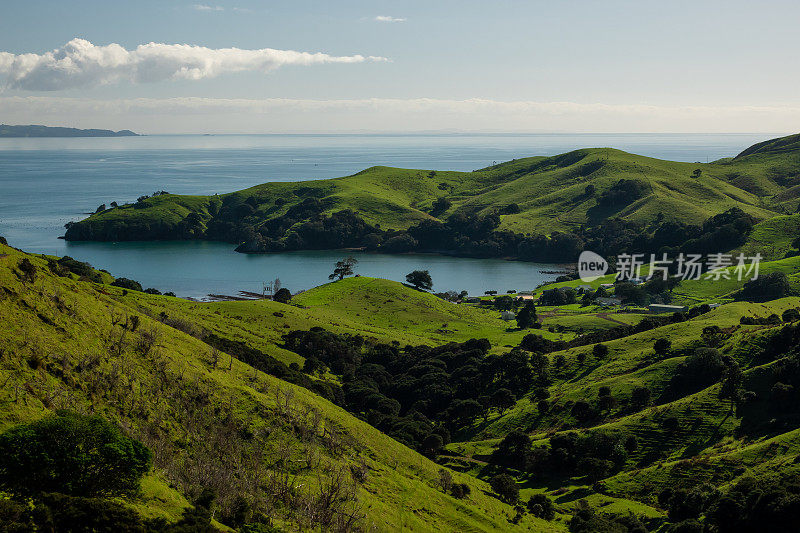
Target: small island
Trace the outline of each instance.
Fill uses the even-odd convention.
[[[44,137],[117,137],[138,136],[139,134],[129,130],[123,130],[117,131],[102,129],[82,129],[66,127],[52,127],[40,125],[10,125],[0,124],[0,138]]]

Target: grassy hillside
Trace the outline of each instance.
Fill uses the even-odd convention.
[[[424,219],[444,219],[455,213],[485,214],[503,213],[500,229],[524,233],[547,233],[566,230],[616,217],[647,224],[660,215],[666,220],[696,223],[735,206],[761,220],[796,210],[800,194],[800,155],[795,136],[759,144],[732,159],[706,164],[673,162],[636,155],[609,148],[582,149],[557,156],[524,158],[471,172],[453,172],[373,167],[348,177],[300,182],[271,182],[226,195],[208,196],[161,195],[98,213],[79,223],[72,232],[78,238],[102,240],[131,240],[137,232],[176,227],[192,212],[198,216],[195,226],[183,238],[193,238],[223,205],[249,202],[248,216],[258,224],[279,219],[308,199],[320,200],[323,215],[350,208],[367,223],[384,229],[405,229]],[[619,204],[601,202],[603,195],[621,180],[630,180],[638,188],[637,197]],[[433,211],[435,200],[446,199],[449,206],[445,211]],[[513,203],[520,211],[506,209]]]
[[[35,419],[57,408],[99,413],[119,424],[153,450],[156,469],[144,484],[142,497],[129,502],[148,514],[175,518],[202,487],[212,486],[220,496],[220,519],[226,515],[238,495],[246,498],[282,528],[314,523],[302,508],[338,479],[353,495],[336,504],[336,513],[355,513],[363,527],[384,530],[504,531],[515,528],[559,529],[529,516],[514,527],[508,521],[512,509],[493,496],[484,482],[456,474],[456,480],[466,482],[474,488],[466,500],[457,500],[437,488],[439,466],[305,389],[293,386],[257,371],[224,354],[215,356],[210,347],[196,338],[152,318],[147,312],[155,300],[179,300],[153,296],[51,274],[44,259],[0,245],[0,316],[2,404],[0,428]],[[27,279],[18,268],[24,258],[35,267],[34,281]],[[350,467],[365,471],[359,482],[350,479]],[[228,318],[219,314],[222,330]],[[201,304],[182,302],[188,308]]]
[[[320,327],[332,332],[366,336],[378,342],[433,346],[485,336],[501,358],[529,332],[554,340],[569,340],[588,332],[600,333],[647,318],[637,312],[610,312],[594,305],[539,306],[543,329],[521,331],[500,320],[496,311],[449,302],[390,281],[359,276],[328,284],[296,296],[291,305],[268,301],[202,303],[138,292],[52,273],[46,258],[0,247],[0,334],[2,338],[0,430],[59,409],[100,413],[152,448],[156,467],[145,479],[141,495],[124,501],[146,516],[175,520],[206,485],[220,493],[217,517],[225,523],[239,495],[267,514],[277,527],[290,529],[314,523],[303,510],[338,479],[347,495],[336,507],[336,513],[355,513],[361,526],[378,530],[449,531],[564,530],[572,515],[588,505],[623,516],[631,511],[651,529],[665,522],[668,509],[657,497],[662,488],[692,487],[702,480],[726,488],[750,475],[760,479],[794,475],[798,450],[795,419],[773,415],[769,400],[776,360],[757,358],[776,326],[739,324],[742,317],[764,317],[800,307],[800,298],[792,297],[762,304],[732,302],[691,319],[667,324],[604,342],[608,354],[596,355],[593,344],[547,353],[544,378],[510,408],[491,410],[454,437],[438,461],[456,471],[455,480],[473,488],[467,499],[456,499],[439,489],[439,466],[314,393],[258,371],[201,341],[208,333],[245,344],[287,363],[303,364],[303,358],[283,346],[282,333]],[[616,439],[636,438],[636,445],[618,466],[593,481],[583,471],[543,472],[498,465],[491,455],[504,437],[515,430],[530,436],[533,449],[546,449],[561,436],[607,434]],[[732,410],[729,402],[721,401],[719,381],[674,394],[670,385],[697,349],[713,347],[743,370],[743,387],[757,398]],[[555,519],[548,521],[517,512],[497,497],[487,482],[503,470],[514,474],[523,499],[544,494],[555,503]],[[691,301],[723,300],[738,284],[683,283],[675,290]],[[794,257],[764,264],[764,272],[800,270]],[[648,388],[650,404],[637,407],[631,402],[636,388]],[[662,337],[672,341],[667,355],[654,352],[653,343]],[[583,401],[596,412],[587,419],[573,409]],[[20,269],[25,258],[35,267],[33,282]],[[600,410],[601,387],[614,400]],[[548,409],[542,412],[540,391],[546,390]],[[314,378],[337,381],[339,377],[328,374]]]
[[[630,510],[644,517],[664,518],[651,507],[665,508],[656,496],[665,488],[692,490],[707,483],[725,490],[742,479],[785,480],[796,477],[798,451],[798,420],[792,415],[777,418],[769,395],[779,361],[769,362],[758,358],[767,337],[777,333],[781,326],[740,325],[741,316],[764,317],[800,307],[800,298],[793,297],[762,304],[742,302],[728,304],[693,319],[604,343],[610,352],[601,359],[592,354],[592,345],[549,353],[552,382],[548,387],[548,411],[541,412],[534,391],[506,412],[474,425],[472,438],[449,445],[448,462],[453,467],[486,479],[498,470],[490,456],[505,435],[518,430],[530,435],[534,449],[548,447],[557,436],[606,434],[622,440],[633,437],[637,446],[625,455],[624,464],[601,477],[605,479],[593,484],[580,473],[565,474],[518,472],[518,476],[531,494],[546,492],[568,510],[584,498],[613,508]],[[732,358],[743,371],[743,387],[752,393],[752,399],[732,410],[730,403],[720,400],[720,383],[682,393],[673,399],[668,396],[668,388],[679,367],[697,349],[709,346]],[[572,406],[582,401],[598,406],[598,391],[605,386],[615,402],[589,420],[577,419]],[[634,388],[646,387],[652,396],[649,406],[634,406],[631,399]],[[673,343],[668,355],[659,355],[653,351],[654,340],[667,337]],[[704,332],[711,325],[722,329],[713,342]],[[565,360],[561,366],[553,364],[558,357]],[[580,352],[586,355],[584,361],[577,357]],[[665,422],[674,418],[673,426]]]
[[[303,361],[298,356],[281,348],[281,336],[291,330],[321,327],[333,332],[360,335],[387,343],[439,345],[449,342],[462,342],[472,338],[487,338],[496,349],[517,345],[526,332],[516,328],[516,323],[501,320],[499,311],[447,302],[429,293],[418,291],[392,281],[361,276],[348,278],[323,285],[299,294],[287,305],[268,300],[201,303],[137,293],[133,297],[138,308],[154,316],[163,312],[170,316],[179,316],[206,330],[231,339],[245,342],[288,364]],[[544,331],[544,335],[554,340],[572,338],[571,333],[559,334]],[[606,327],[606,321],[600,320],[596,327]],[[587,324],[588,329],[595,327]]]

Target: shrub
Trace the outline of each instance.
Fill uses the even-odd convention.
[[[609,351],[608,347],[603,344],[597,344],[593,347],[592,352],[593,356],[598,359],[603,359],[608,355]]]
[[[800,320],[800,312],[796,309],[788,309],[783,312],[781,317],[784,322],[790,322]]]
[[[113,286],[118,287],[129,290],[142,291],[142,286],[139,282],[123,277],[121,277],[114,280],[111,284]]]
[[[149,470],[151,463],[151,452],[141,443],[124,435],[116,425],[98,416],[88,416],[65,411],[59,411],[36,422],[15,426],[0,435],[0,489],[23,495],[44,492],[58,492],[76,496],[116,495],[133,493],[138,489],[141,476]]]
[[[534,494],[529,500],[527,504],[528,511],[535,516],[542,519],[550,521],[555,518],[555,508],[551,499],[543,494]]]
[[[737,299],[758,302],[762,302],[776,299],[784,297],[790,294],[790,287],[788,279],[785,273],[781,272],[773,272],[746,282],[743,287],[736,295]]]
[[[670,432],[676,432],[679,427],[679,422],[678,418],[674,416],[670,416],[662,420],[662,425],[664,429]]]
[[[613,466],[612,462],[608,460],[591,457],[583,457],[578,463],[578,468],[580,472],[586,475],[587,479],[590,483],[594,483],[608,476]]]
[[[650,402],[651,397],[651,393],[649,389],[645,387],[640,386],[633,389],[632,394],[631,400],[633,405],[638,408],[642,408],[647,406]]]
[[[456,483],[452,485],[450,491],[452,496],[458,499],[462,499],[468,497],[471,492],[471,489],[469,485],[464,483],[460,484]]]
[[[537,404],[537,408],[539,412],[541,415],[545,415],[549,412],[550,406],[550,404],[546,401],[548,400],[539,400]]]
[[[32,283],[35,281],[36,275],[36,267],[30,262],[28,258],[23,258],[19,264],[19,269],[22,275],[21,276],[24,282],[26,280]]]
[[[292,297],[291,293],[287,288],[282,288],[277,291],[273,297],[274,300],[281,303],[288,304]]]
[[[671,343],[668,339],[662,338],[658,338],[654,343],[654,348],[655,352],[659,355],[665,355],[670,352],[671,347]]]
[[[519,489],[515,479],[507,474],[504,473],[493,476],[490,481],[491,488],[500,496],[500,498],[504,501],[511,504],[515,503],[519,498]]]

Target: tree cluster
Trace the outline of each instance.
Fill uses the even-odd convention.
[[[547,381],[547,358],[542,356],[533,356],[521,350],[515,350],[503,355],[489,354],[490,342],[475,339],[460,343],[451,343],[437,347],[373,344],[359,336],[339,335],[320,328],[313,328],[308,331],[293,331],[283,337],[285,348],[307,358],[303,370],[312,373],[328,370],[342,377],[346,408],[396,439],[426,453],[436,453],[440,447],[448,442],[450,433],[472,423],[477,417],[485,416],[490,409],[506,410],[533,385]]]

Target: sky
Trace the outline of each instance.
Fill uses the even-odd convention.
[[[424,131],[551,132],[791,132],[800,131],[800,71],[798,67],[800,3],[795,0],[738,1],[562,0],[292,1],[236,0],[200,1],[0,0],[0,123],[59,125],[133,130],[144,133],[405,132]]]

